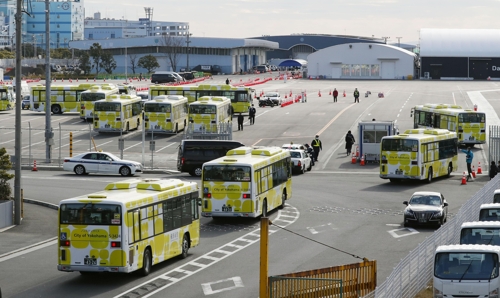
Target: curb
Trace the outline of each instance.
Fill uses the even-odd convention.
[[[59,208],[59,206],[54,204],[37,200],[31,199],[26,199],[26,198],[22,200],[27,203],[38,205],[49,208],[54,210],[58,210]]]

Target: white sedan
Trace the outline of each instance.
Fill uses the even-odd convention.
[[[262,98],[260,99],[263,100],[268,99],[272,100],[275,105],[281,105],[282,103],[282,99],[279,93],[277,92],[266,92]]]
[[[123,160],[113,154],[105,152],[89,152],[80,154],[74,157],[64,159],[63,168],[66,171],[70,171],[74,172],[78,175],[84,175],[90,173],[96,173],[119,174],[123,176],[131,176],[138,172],[142,172],[143,168],[142,164],[138,162],[127,160]]]
[[[293,164],[292,169],[293,170],[303,174],[307,171],[311,171],[312,167],[312,164],[311,159],[307,153],[302,149],[290,149],[291,160]]]

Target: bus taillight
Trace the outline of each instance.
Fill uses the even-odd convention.
[[[114,248],[120,248],[121,246],[121,242],[118,242],[115,241],[111,242],[111,247]]]
[[[70,245],[70,241],[68,240],[64,240],[66,241],[61,241],[60,244],[60,246],[67,247],[71,246]]]
[[[204,196],[206,198],[211,198],[211,193],[205,193]]]
[[[250,199],[251,197],[251,195],[249,194],[243,194],[243,199]]]
[[[85,110],[85,105],[83,103],[81,106],[81,110]]]

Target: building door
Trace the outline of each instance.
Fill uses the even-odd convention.
[[[469,65],[469,76],[475,79],[486,80],[488,76],[490,60],[470,60]]]
[[[389,61],[383,61],[381,65],[382,71],[381,69],[381,73],[382,79],[394,79],[395,77],[395,62]]]
[[[441,79],[441,65],[431,65],[430,68],[430,78],[433,79]]]
[[[342,73],[342,69],[340,64],[337,64],[333,65],[332,73],[332,77],[333,79],[337,79],[341,77]]]

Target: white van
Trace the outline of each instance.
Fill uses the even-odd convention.
[[[22,98],[28,95],[30,95],[30,89],[26,81],[21,81],[21,96]],[[13,82],[13,90],[14,94],[16,93],[17,89],[15,83],[16,85],[15,79]]]

